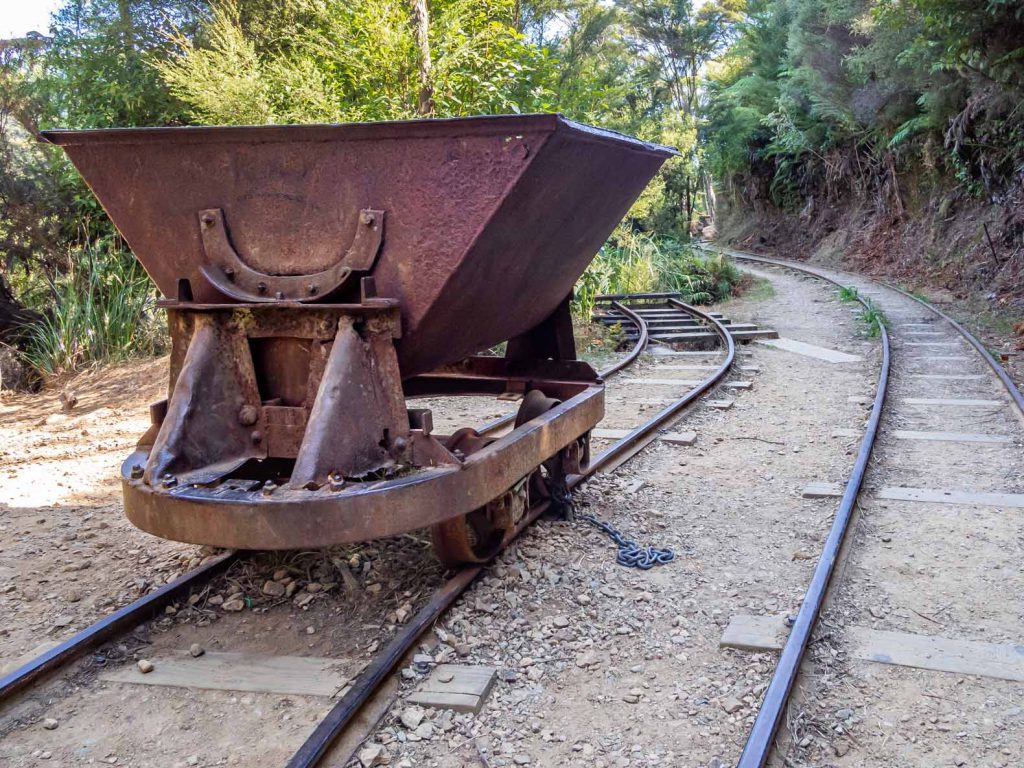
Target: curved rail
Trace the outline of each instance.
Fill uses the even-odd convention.
[[[861,280],[865,280],[894,291],[920,304],[937,316],[949,323],[965,340],[973,346],[1000,381],[1016,406],[1020,416],[1024,419],[1024,396],[1007,372],[976,337],[954,318],[932,304],[891,283],[854,273],[844,273]],[[705,244],[696,244],[698,249],[716,251],[740,259],[785,267],[808,273],[838,285],[840,284],[810,267],[787,260],[772,259],[721,247],[710,247]],[[840,269],[833,272],[842,272]]]
[[[919,303],[943,319],[951,325],[976,349],[1001,382],[1015,404],[1021,417],[1024,418],[1024,396],[1006,371],[977,338],[952,317],[930,303],[890,283],[881,281],[873,281],[899,293],[906,297]]]
[[[453,603],[487,566],[481,565],[462,569],[440,587],[429,600],[364,670],[288,763],[289,768],[308,768],[317,764],[337,737],[381,683],[392,671],[426,628]],[[145,596],[76,634],[60,645],[0,679],[0,703],[39,678],[72,661],[121,632],[146,620],[199,584],[226,570],[240,556],[239,552],[227,551],[208,563],[185,574],[171,583]],[[735,344],[724,325],[705,313],[670,297],[669,302],[709,323],[727,346],[726,358],[717,370],[680,398],[597,456],[586,472],[568,479],[569,489],[577,487],[598,471],[611,469],[626,461],[654,439],[658,430],[721,381],[728,372],[735,358]],[[638,339],[630,353],[601,372],[602,377],[611,376],[632,364],[647,346],[648,336],[647,323],[638,315],[617,301],[612,304],[638,326]],[[514,539],[547,509],[549,502],[544,502],[530,509],[516,528]],[[487,425],[484,430],[495,430],[515,416]]]
[[[487,566],[482,564],[462,569],[445,582],[356,679],[349,690],[328,713],[287,764],[287,768],[312,768],[317,765],[343,730],[381,683],[395,668],[427,627],[450,606]],[[735,346],[731,335],[722,323],[694,307],[669,299],[679,307],[710,323],[727,346],[727,357],[717,370],[684,395],[594,458],[585,472],[568,478],[567,486],[571,490],[582,484],[599,470],[609,470],[625,462],[653,440],[657,431],[721,381],[730,369],[735,358]],[[602,377],[618,371],[635,361],[646,345],[647,337],[646,322],[635,313],[619,305],[640,331],[637,344],[626,360],[602,372]],[[513,540],[546,510],[548,501],[530,510],[517,527]]]
[[[35,681],[82,656],[112,638],[158,614],[169,604],[188,594],[190,590],[221,573],[237,560],[241,553],[230,549],[209,562],[184,574],[172,582],[138,599],[80,631],[60,644],[0,678],[0,703],[26,688]],[[639,316],[617,302],[612,303],[638,326],[639,338],[630,353],[616,363],[601,372],[602,377],[610,376],[633,363],[646,347],[648,335],[646,324]],[[515,413],[483,427],[481,434],[501,428],[514,420]]]
[[[890,340],[884,324],[879,324],[883,351],[883,356],[875,398],[855,462],[831,527],[795,621],[782,651],[774,673],[738,762],[736,768],[761,768],[767,760],[779,725],[783,716],[805,652],[827,593],[852,517],[877,434],[885,399],[890,371]],[[730,251],[732,257],[790,268],[822,279],[839,287],[844,287],[841,283],[814,269],[784,262]],[[856,300],[869,310],[868,302],[858,295]]]
[[[599,471],[609,471],[625,462],[656,438],[658,430],[682,411],[717,385],[728,373],[735,359],[735,342],[725,326],[714,317],[692,306],[670,297],[668,302],[710,324],[725,345],[727,352],[726,357],[718,369],[701,381],[691,390],[647,421],[630,431],[627,435],[594,458],[585,473],[579,477],[586,478]],[[646,322],[631,312],[644,325],[644,331],[641,335],[646,340]]]

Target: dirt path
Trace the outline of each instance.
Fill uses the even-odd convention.
[[[13,395],[6,392],[0,406],[0,615],[0,656],[8,663],[43,644],[58,641],[178,574],[191,562],[198,563],[199,549],[158,540],[134,529],[121,514],[118,468],[148,424],[147,405],[166,396],[166,358],[81,375],[69,382],[63,391],[75,393],[79,403],[66,413],[57,391]]]

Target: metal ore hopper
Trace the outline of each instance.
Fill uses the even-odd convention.
[[[323,546],[433,525],[438,553],[451,562],[483,559],[535,495],[559,472],[536,470],[555,459],[575,470],[586,457],[587,434],[603,413],[603,389],[589,365],[576,361],[567,304],[574,284],[609,234],[672,150],[547,114],[335,125],[157,128],[43,132],[43,140],[62,145],[166,299],[172,342],[170,398],[152,407],[153,425],[122,469],[127,514],[137,526],[170,539],[254,549]],[[463,429],[451,436],[433,436],[429,411],[406,407],[406,398],[448,394],[521,395],[523,400],[515,431],[497,439]],[[509,340],[504,358],[470,356]]]

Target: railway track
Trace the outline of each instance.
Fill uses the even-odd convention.
[[[979,340],[947,314],[903,290],[856,275],[731,250],[713,248],[739,261],[796,271],[857,292],[853,297],[868,311],[884,313],[877,326],[883,352],[877,387],[850,477],[828,494],[839,498],[831,529],[737,764],[738,768],[759,768],[766,764],[776,745],[776,735],[784,717],[819,616],[834,587],[832,581],[867,481],[873,494],[914,504],[931,501],[959,503],[966,507],[1024,506],[1024,486],[1014,494],[942,488],[960,470],[956,454],[938,457],[927,473],[940,490],[879,487],[888,480],[886,462],[877,462],[869,473],[869,463],[877,440],[905,440],[925,444],[994,444],[1016,446],[1016,460],[1010,455],[1010,477],[1021,478],[1021,431],[998,435],[952,432],[949,425],[957,411],[994,407],[1005,413],[1010,423],[1024,423],[1024,398],[1008,375]],[[876,653],[872,658],[916,668],[985,675],[985,664],[964,665],[942,660],[943,646],[954,656],[988,651],[982,642],[908,633],[911,648],[915,642],[930,648],[916,658],[911,650],[902,662],[898,654]],[[962,350],[964,341],[988,370],[991,384],[1004,391],[1005,400],[980,399],[974,389],[984,376],[962,372],[971,369],[971,360],[961,355],[927,355],[931,351]],[[889,393],[890,376],[894,372],[915,380],[914,397],[905,397],[895,406]],[[938,365],[943,373],[923,373],[913,360],[916,356]],[[937,533],[924,531],[919,542],[942,550]],[[988,477],[958,478],[969,483],[1006,481],[995,473]],[[915,419],[916,430],[900,430],[893,427],[908,417]],[[918,411],[922,406],[934,409],[935,413],[922,417]],[[890,642],[901,642],[890,634],[883,637]],[[972,388],[967,397],[960,397],[964,388]],[[984,599],[984,589],[979,586],[978,599]]]
[[[764,765],[776,747],[778,731],[797,681],[806,675],[808,649],[820,613],[830,602],[839,584],[832,578],[839,563],[857,554],[850,549],[850,532],[858,527],[858,508],[871,504],[871,498],[893,481],[886,459],[895,445],[930,445],[935,441],[897,437],[896,432],[948,432],[949,423],[923,424],[928,415],[913,409],[935,407],[946,421],[959,419],[960,410],[984,406],[944,404],[955,400],[993,403],[970,390],[971,397],[956,397],[959,389],[982,385],[975,370],[983,364],[1006,393],[996,409],[997,413],[1023,415],[1021,394],[979,342],[934,308],[913,303],[910,297],[856,275],[822,270],[779,260],[732,252],[735,258],[768,267],[795,270],[844,288],[857,287],[857,301],[887,313],[890,325],[879,330],[883,354],[878,382],[852,471],[832,494],[838,501],[831,528],[739,761],[744,768]],[[488,568],[479,565],[459,571],[435,592],[366,667],[288,763],[291,768],[317,765],[376,689],[401,664],[424,631]],[[29,665],[0,680],[0,700],[25,689],[88,650],[162,610],[163,606],[189,592],[245,554],[227,553],[193,573],[105,619]],[[635,455],[692,403],[722,382],[737,354],[723,323],[692,308],[679,306],[726,342],[723,360],[683,396],[659,408],[657,413],[597,454],[585,474],[570,478],[570,487],[578,487],[597,472],[610,470]],[[637,340],[630,354],[601,373],[606,379],[627,368],[639,358],[649,338],[644,314],[620,302],[609,305],[637,328]],[[951,361],[956,372],[926,373],[919,358],[951,356],[922,354],[946,348],[926,346],[952,344],[946,337],[964,339],[957,351],[975,351],[971,359]],[[496,433],[508,427],[510,416],[487,425],[481,432]],[[936,482],[957,469],[951,460],[936,467]],[[532,509],[518,530],[522,530],[546,510],[544,504]],[[890,393],[893,376],[900,387],[915,386],[914,391]],[[920,429],[896,430],[910,419]],[[985,487],[980,494],[1000,495]],[[970,495],[970,490],[947,489]],[[943,372],[951,365],[940,361]]]
[[[0,707],[93,650],[113,640],[163,612],[167,606],[199,590],[250,553],[227,550],[165,586],[150,593],[75,634],[66,641],[0,678]],[[421,635],[488,567],[484,564],[460,569],[444,582],[389,642],[371,660],[288,763],[289,768],[309,767],[317,765],[362,707],[408,653]],[[732,334],[718,317],[681,302],[673,296],[656,297],[669,303],[675,314],[692,318],[693,327],[706,336],[717,338],[722,358],[699,382],[680,381],[688,390],[659,407],[655,414],[610,443],[593,457],[585,471],[567,478],[570,492],[598,473],[609,472],[639,453],[693,404],[720,385],[730,371],[737,356]],[[611,378],[633,365],[647,346],[650,332],[643,315],[614,298],[608,300],[609,306],[635,329],[631,351],[601,372],[602,378]],[[532,507],[517,527],[516,537],[549,509],[548,501]],[[495,435],[510,427],[514,414],[484,425],[479,434]]]

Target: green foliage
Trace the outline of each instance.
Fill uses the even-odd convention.
[[[86,247],[72,255],[67,266],[52,283],[41,286],[30,286],[23,293],[29,304],[41,309],[42,319],[25,327],[25,356],[27,362],[46,376],[59,375],[93,362],[125,360],[135,356],[151,355],[161,351],[162,337],[159,320],[155,311],[155,292],[151,281],[135,260],[121,249],[111,249],[96,245]]]
[[[589,319],[596,296],[606,294],[678,291],[685,303],[710,304],[728,298],[742,279],[739,270],[721,254],[700,256],[688,245],[670,237],[656,237],[624,227],[619,227],[577,283],[573,308],[580,319]]]
[[[751,0],[735,41],[718,64],[710,68],[703,137],[710,166],[724,191],[743,204],[768,202],[785,209],[801,208],[810,196],[832,199],[853,195],[869,201],[881,212],[902,213],[900,174],[922,169],[931,177],[958,184],[968,193],[1010,205],[1021,196],[1020,168],[1024,154],[1024,110],[1018,109],[1024,90],[1024,14],[1017,0]]]
[[[880,336],[882,327],[888,327],[888,320],[882,311],[869,300],[868,301],[869,306],[859,313],[858,318],[863,327],[863,335],[869,338],[876,338]]]
[[[853,302],[859,300],[859,291],[854,287],[844,286],[839,288],[838,295],[841,301],[846,302]]]
[[[851,286],[844,286],[839,288],[838,295],[841,301],[849,303],[856,302],[866,305],[858,315],[858,320],[862,326],[862,335],[871,338],[880,337],[882,327],[888,327],[888,320],[884,314],[870,298],[862,297],[857,289]]]
[[[257,17],[248,22],[239,0],[222,0],[215,4],[211,18],[200,38],[176,37],[178,55],[154,63],[173,94],[189,105],[192,116],[200,122],[221,124],[260,123],[336,122],[416,117],[421,85],[417,73],[420,64],[411,3],[406,0],[288,0],[289,36]],[[510,0],[443,0],[430,4],[429,44],[432,64],[429,73],[436,116],[535,111],[547,108],[550,93],[546,86],[550,64],[544,50],[528,44],[512,24],[515,3]]]

